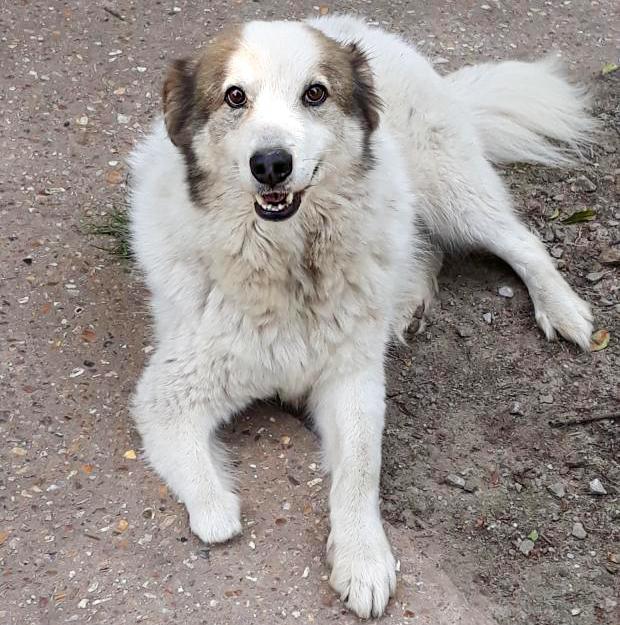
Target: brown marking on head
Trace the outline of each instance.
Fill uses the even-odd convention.
[[[369,134],[375,130],[379,123],[382,104],[380,99],[375,90],[372,72],[366,55],[356,43],[343,45],[325,35],[316,29],[312,29],[322,50],[322,57],[321,70],[330,82],[330,94],[346,114],[358,117],[363,125],[365,131]]]
[[[211,44],[201,53],[194,58],[176,60],[169,68],[163,88],[163,105],[166,127],[171,140],[177,146],[184,147],[190,144],[196,126],[205,123],[213,111],[223,104],[223,92],[222,88],[229,60],[239,45],[240,37],[240,27],[236,26],[229,28],[217,35]]]
[[[240,27],[231,27],[219,34],[203,52],[194,58],[177,60],[173,62],[168,71],[163,88],[163,106],[165,123],[170,140],[182,150],[186,163],[188,184],[191,197],[195,202],[199,202],[206,179],[205,173],[198,166],[192,144],[193,135],[209,118],[216,109],[223,104],[223,84],[229,59],[239,45]]]

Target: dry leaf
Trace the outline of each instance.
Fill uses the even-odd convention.
[[[158,493],[160,498],[163,499],[167,497],[168,495],[168,489],[166,485],[162,484],[158,486]]]
[[[116,534],[120,534],[124,532],[128,529],[129,525],[128,521],[124,519],[120,519],[117,523],[114,530]]]
[[[21,447],[15,447],[11,449],[11,453],[16,456],[21,457],[27,455],[27,450]]]
[[[106,181],[110,184],[120,184],[123,180],[123,175],[121,171],[117,170],[112,170],[107,172],[105,178],[106,176]]]
[[[608,346],[610,338],[610,334],[608,330],[604,329],[600,329],[593,334],[591,338],[591,343],[590,350],[594,352],[603,350]]]
[[[91,475],[94,469],[94,465],[90,464],[86,464],[82,466],[82,468],[83,472],[88,475]]]
[[[319,7],[319,11],[320,15],[326,15],[328,14],[330,9],[329,8],[327,5],[320,5]]]
[[[88,343],[91,343],[96,341],[96,334],[93,330],[86,328],[82,331],[81,336],[82,340]]]
[[[10,534],[6,531],[0,531],[0,545],[2,545],[7,539],[9,535]]]
[[[136,452],[132,449],[128,449],[123,455],[123,456],[125,459],[134,460],[136,459]]]
[[[282,436],[280,439],[281,444],[288,446],[290,445],[291,439],[289,436]]]

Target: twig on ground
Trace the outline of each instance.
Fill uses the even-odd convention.
[[[113,9],[105,6],[102,6],[103,10],[110,15],[122,21],[126,21],[125,17]]]
[[[593,415],[588,417],[575,417],[564,419],[555,419],[549,420],[549,425],[553,428],[563,427],[575,425],[581,425],[593,422],[605,420],[620,420],[620,413],[608,413],[606,414]]]

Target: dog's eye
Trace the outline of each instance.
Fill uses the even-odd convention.
[[[303,100],[306,105],[313,106],[318,106],[322,104],[326,99],[328,94],[326,88],[319,84],[314,84],[309,87],[305,92],[303,96]]]
[[[247,100],[246,95],[244,91],[238,87],[233,86],[226,91],[225,98],[226,103],[232,108],[238,108],[244,106]]]

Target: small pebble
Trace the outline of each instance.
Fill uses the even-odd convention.
[[[468,338],[474,335],[475,331],[473,327],[469,326],[460,326],[457,330],[458,335],[462,338]]]
[[[128,124],[130,121],[130,116],[122,114],[117,114],[117,122],[120,124]]]
[[[549,394],[545,394],[540,396],[540,402],[546,404],[553,404],[554,400],[553,395]]]
[[[445,480],[447,484],[463,489],[465,488],[466,482],[463,478],[455,474],[449,474]]]
[[[599,272],[592,272],[587,274],[586,277],[587,280],[592,283],[596,283],[600,281],[606,274],[605,270]]]
[[[492,314],[493,313],[488,312],[483,314],[483,319],[488,325],[492,324],[492,319],[493,321]]]
[[[581,609],[577,608],[573,608],[572,610],[571,608],[571,614],[572,616],[576,616],[580,614],[581,614]]]
[[[589,488],[591,493],[597,495],[606,495],[607,492],[599,478],[596,478],[589,482]]]
[[[498,289],[498,294],[502,297],[507,298],[509,299],[514,297],[514,292],[512,288],[508,286],[503,286]]]
[[[576,191],[594,192],[597,188],[596,184],[584,175],[581,175],[576,178],[572,186],[571,185],[571,190]]]
[[[465,491],[469,493],[473,493],[477,491],[479,487],[477,483],[475,481],[471,480],[467,480],[465,483],[464,487],[463,487]]]
[[[510,414],[515,415],[522,415],[524,414],[520,403],[518,402],[513,402],[513,403],[510,409]]]
[[[577,522],[573,524],[571,535],[581,540],[585,539],[587,536],[587,534],[581,522]]]
[[[563,248],[559,247],[555,247],[553,248],[552,248],[550,254],[551,252],[552,257],[559,259],[563,256],[564,250]]]
[[[602,251],[598,259],[602,263],[612,265],[620,265],[620,247],[610,248]]]
[[[529,556],[535,545],[535,544],[532,540],[528,539],[523,539],[519,545],[519,548],[520,552],[526,556]]]
[[[557,482],[548,486],[548,489],[552,494],[558,498],[563,498],[565,495],[565,485],[561,482]]]

